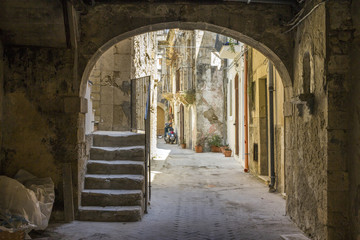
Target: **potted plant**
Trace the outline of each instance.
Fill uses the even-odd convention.
[[[220,151],[221,141],[221,137],[218,135],[213,135],[209,140],[208,142],[211,147],[211,151],[214,152],[220,152],[221,150]]]
[[[185,139],[182,139],[180,144],[183,150],[184,149],[186,148],[186,143]]]
[[[224,150],[224,153],[225,157],[231,157],[232,154],[232,150],[228,147],[227,146]]]
[[[224,145],[220,147],[222,153],[224,153],[225,149],[225,148],[229,147],[228,143],[227,145]]]
[[[197,141],[195,148],[195,152],[197,153],[201,153],[203,152],[203,148],[205,141],[206,138],[203,134]]]

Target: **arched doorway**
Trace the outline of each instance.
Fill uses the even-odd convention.
[[[291,59],[292,52],[288,43],[289,37],[282,35],[278,41],[273,41],[271,36],[265,37],[266,33],[260,37],[258,29],[248,29],[245,20],[242,26],[236,25],[225,25],[212,19],[201,19],[200,21],[189,16],[189,20],[185,16],[188,12],[182,13],[182,21],[169,21],[170,17],[165,17],[166,22],[158,22],[151,19],[144,20],[142,15],[142,21],[128,25],[124,30],[107,22],[104,26],[101,22],[97,26],[102,26],[98,31],[94,29],[89,32],[85,29],[80,49],[79,56],[80,73],[83,69],[80,90],[80,96],[83,98],[89,73],[99,57],[112,46],[116,43],[130,37],[146,32],[172,28],[184,28],[193,30],[197,29],[209,31],[229,36],[251,46],[256,48],[271,60],[278,69],[285,86],[291,88],[292,83],[289,72],[291,72]],[[180,117],[181,121],[180,128],[179,141],[183,140],[185,134],[183,125],[184,123],[184,106],[180,106]],[[91,18],[90,16],[94,13],[91,8],[89,14],[82,19],[85,25]],[[110,15],[114,12],[117,12],[113,19],[115,23],[118,15],[122,10],[114,7]],[[228,14],[228,8],[221,7],[217,10],[221,14]],[[237,14],[232,14],[228,16],[235,21],[242,21],[236,18]],[[152,17],[157,15],[165,13],[155,13]],[[282,50],[290,48],[288,52]],[[150,12],[156,9],[150,8]],[[109,17],[109,11],[105,14]],[[103,33],[100,37],[99,32]],[[279,16],[273,16],[277,19]],[[148,16],[149,12],[144,15]],[[180,7],[174,5],[175,8]],[[205,8],[199,12],[206,10]]]

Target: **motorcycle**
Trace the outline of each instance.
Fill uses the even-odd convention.
[[[176,143],[176,134],[173,129],[171,124],[167,123],[165,125],[165,133],[164,137],[165,143],[169,143],[172,144]]]

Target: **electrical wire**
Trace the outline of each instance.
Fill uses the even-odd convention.
[[[312,8],[314,9],[312,9],[303,17],[297,22],[295,23],[294,24],[290,29],[284,32],[285,33],[287,33],[291,31],[307,18],[309,15],[310,17],[310,14],[316,10],[320,5],[324,4],[330,0],[326,0],[324,1],[320,3],[319,3]]]

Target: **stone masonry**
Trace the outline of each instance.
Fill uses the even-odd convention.
[[[314,239],[358,239],[360,234],[359,213],[359,122],[358,117],[359,67],[359,2],[349,0],[305,1],[298,7],[304,10],[292,25],[291,20],[299,10],[288,5],[210,1],[206,3],[190,1],[171,3],[140,1],[133,2],[109,1],[64,1],[67,5],[62,7],[60,1],[30,1],[26,3],[28,14],[20,14],[23,2],[13,0],[0,2],[0,24],[3,46],[3,84],[1,131],[1,173],[12,177],[21,167],[40,177],[50,176],[54,180],[56,198],[53,216],[61,217],[64,211],[63,190],[63,164],[70,165],[72,170],[75,216],[78,217],[79,193],[79,176],[82,172],[83,161],[89,150],[86,146],[84,114],[87,110],[84,97],[91,71],[102,54],[116,43],[139,34],[162,29],[179,28],[190,30],[198,29],[224,34],[255,48],[270,60],[278,70],[284,86],[285,144],[287,203],[287,214],[306,234]],[[310,92],[305,92],[304,77],[310,80]],[[303,97],[303,103],[301,107],[296,100]],[[304,74],[310,68],[310,75]],[[62,18],[64,11],[68,15]]]

